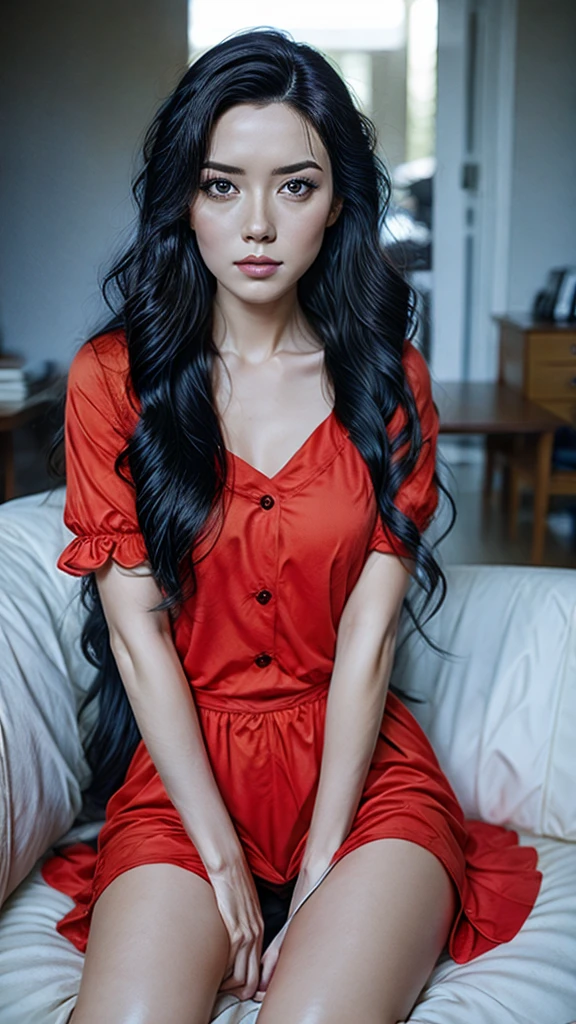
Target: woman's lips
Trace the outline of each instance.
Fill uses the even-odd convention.
[[[281,264],[271,263],[253,263],[245,262],[243,263],[237,263],[236,265],[245,275],[257,278],[264,278],[270,276],[276,272]]]

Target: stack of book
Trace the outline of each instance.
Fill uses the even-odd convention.
[[[51,360],[44,360],[30,361],[16,354],[5,353],[0,355],[0,404],[20,403],[45,386],[49,382],[55,371],[55,363]]]

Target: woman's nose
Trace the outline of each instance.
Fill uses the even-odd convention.
[[[271,217],[270,217],[264,197],[256,197],[249,202],[244,225],[243,233],[244,239],[264,239],[269,241],[275,237],[275,229]]]

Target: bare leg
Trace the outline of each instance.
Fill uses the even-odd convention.
[[[347,1024],[354,1019],[366,1024],[395,1024],[406,1019],[446,942],[457,907],[455,886],[439,860],[427,850],[406,840],[386,839],[368,843],[339,861],[296,914],[288,928],[275,969],[258,1016],[258,1024]]]
[[[178,866],[167,864],[146,864],[130,870],[117,877],[102,893],[94,908],[78,1001],[70,1020],[75,1024],[200,1024],[208,1023],[226,967],[230,942],[211,886],[204,878]]]

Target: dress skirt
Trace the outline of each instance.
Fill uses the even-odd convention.
[[[406,839],[430,850],[442,863],[455,884],[459,898],[448,944],[449,956],[461,964],[515,936],[536,900],[541,881],[535,849],[519,845],[515,831],[465,818],[422,728],[395,694],[389,692],[381,729],[356,816],[346,839],[335,852],[322,880],[343,856],[367,842],[388,838]],[[290,893],[300,867],[313,808],[320,762],[327,697],[326,686],[303,701],[264,711],[233,710],[202,704],[199,715],[212,766],[254,876],[279,892]],[[56,926],[80,951],[85,951],[93,905],[106,886],[121,873],[143,863],[173,863],[198,874],[209,883],[209,875],[170,802],[142,741],[135,753],[124,786],[109,800],[106,820],[99,835],[97,851],[85,843],[73,844],[45,862],[42,869],[44,879],[76,900],[76,905]],[[266,890],[259,881],[261,899]]]

